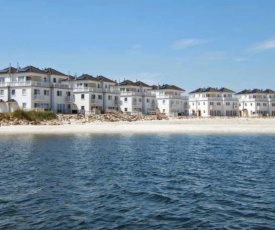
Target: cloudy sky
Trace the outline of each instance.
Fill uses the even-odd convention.
[[[16,67],[18,62],[20,67],[31,65],[41,68],[52,67],[62,72],[79,75],[86,73],[96,76],[101,74],[107,77],[121,81],[125,79],[136,80],[141,80],[150,84],[174,84],[183,88],[188,92],[200,87],[225,87],[238,91],[248,88],[270,88],[275,90],[275,1],[271,0],[229,0],[214,0],[208,1],[196,0],[87,0],[0,0],[1,9],[0,20],[0,69],[4,68],[11,64]]]

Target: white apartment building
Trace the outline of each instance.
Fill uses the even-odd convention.
[[[72,89],[68,83],[62,81],[68,78],[66,75],[51,68],[49,68],[42,70],[32,66],[27,66],[23,68],[18,68],[10,67],[0,70],[0,112],[12,112],[17,109],[30,110],[34,109],[39,110],[51,110],[56,113],[71,113],[72,104],[73,102],[67,100],[67,96],[72,94]]]
[[[160,113],[162,113],[168,115],[188,115],[188,98],[187,96],[183,96],[184,90],[176,86],[172,85],[165,84],[161,86],[155,86],[157,85],[152,86],[152,90],[151,91],[156,97],[157,103],[157,107]]]
[[[226,88],[219,88],[221,89],[209,87],[207,88],[199,88],[189,93],[189,115],[201,117],[218,116],[238,116],[239,107],[238,104],[238,99],[233,96],[235,92]]]
[[[258,89],[255,89],[251,90],[244,90],[236,94],[238,96],[240,116],[246,117],[257,116],[275,116],[275,91],[268,89],[264,90]]]
[[[73,87],[73,91],[75,100],[75,104],[77,108],[78,112],[85,114],[97,114],[109,112],[120,111],[120,100],[119,95],[120,95],[119,91],[115,89],[116,82],[109,79],[101,75],[96,77],[87,74],[83,74],[74,80],[70,81]]]
[[[148,85],[143,82],[139,81],[134,82],[129,80],[125,80],[122,82],[117,84],[117,88],[120,92],[121,107],[121,111],[127,114],[154,114],[156,111],[156,99],[155,95],[151,93],[151,91],[152,87]]]

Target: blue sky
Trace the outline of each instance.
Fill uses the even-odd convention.
[[[5,68],[11,63],[16,67],[18,61],[20,66],[33,65],[40,68],[52,67],[62,72],[80,75],[86,73],[96,76],[101,74],[112,79],[123,80],[124,78],[134,80],[141,80],[150,84],[174,84],[183,88],[188,92],[197,88],[210,86],[217,87],[227,87],[233,90],[239,91],[246,88],[270,88],[275,90],[275,1],[263,0],[259,1],[249,0],[214,0],[208,1],[182,0],[56,0],[0,0],[1,9],[0,20],[0,69]]]

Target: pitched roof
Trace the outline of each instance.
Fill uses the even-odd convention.
[[[224,87],[223,87],[218,90],[221,92],[234,93],[236,92],[229,89]]]
[[[66,76],[68,75],[65,75],[65,74],[58,71],[52,68],[45,68],[44,71],[45,72],[48,74],[55,75]]]
[[[98,80],[91,75],[86,74],[82,74],[82,75],[76,78],[76,80],[87,80],[96,81]]]
[[[235,93],[235,92],[227,88],[223,87],[219,89],[220,88],[209,87],[207,88],[199,88],[195,90],[190,92],[189,94],[200,93],[216,93],[218,92],[223,93],[227,92],[225,93]]]
[[[97,80],[102,81],[114,83],[117,83],[115,81],[111,80],[110,79],[105,77],[101,75],[98,75],[96,78]]]
[[[275,91],[274,91],[270,89],[266,89],[264,92],[268,94],[275,94]]]
[[[124,80],[124,81],[117,84],[117,85],[124,86],[137,86],[135,83],[129,80]]]
[[[219,90],[219,89],[211,87],[207,87],[209,88],[199,88],[195,90],[190,92],[189,94],[198,93],[212,93],[223,92]]]
[[[141,81],[136,81],[135,84],[139,86],[147,87],[151,87],[149,85]]]
[[[152,90],[163,90],[170,89],[174,90],[185,91],[185,90],[181,88],[174,85],[162,84],[164,85],[160,85],[158,86],[154,85],[152,86]]]
[[[246,89],[241,91],[237,93],[236,94],[236,95],[245,94],[275,94],[275,91],[274,91],[270,89],[263,90],[261,89],[256,89],[248,90]]]
[[[0,74],[15,73],[16,73],[17,69],[13,67],[8,67],[2,70],[0,70]]]
[[[46,74],[46,73],[38,68],[37,68],[33,66],[27,66],[23,68],[19,68],[17,72],[24,72],[33,73]]]

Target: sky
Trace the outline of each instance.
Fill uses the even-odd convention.
[[[1,9],[0,20],[0,70],[8,67],[10,62],[13,67],[31,65],[41,68],[52,67],[63,73],[80,76],[83,72],[94,76],[103,75],[113,80],[122,81],[126,79],[143,81],[149,84],[174,84],[189,92],[201,87],[226,87],[237,92],[246,89],[258,88],[263,89],[269,88],[275,90],[275,0],[213,0],[209,1],[199,0],[29,0],[0,0]]]

